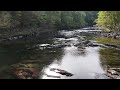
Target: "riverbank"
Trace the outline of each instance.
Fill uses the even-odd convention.
[[[0,58],[2,59],[1,63],[0,72],[0,77],[2,78],[6,78],[27,79],[34,79],[57,78],[76,79],[74,78],[81,79],[87,78],[92,79],[98,79],[102,78],[106,79],[109,77],[106,77],[104,69],[104,65],[108,66],[115,68],[120,66],[119,57],[120,52],[119,47],[110,46],[106,43],[102,44],[99,44],[93,39],[98,38],[103,38],[98,35],[98,33],[100,33],[99,29],[97,34],[98,31],[80,30],[74,30],[72,31],[68,30],[64,30],[58,32],[54,34],[50,33],[45,33],[45,32],[41,34],[33,36],[9,41],[8,42],[13,44],[9,44],[5,45],[6,42],[2,42],[4,43],[4,45],[0,45]],[[72,74],[74,76],[65,76],[68,75],[68,72]],[[97,39],[105,42],[104,39]],[[50,71],[52,67],[53,71]],[[32,43],[27,43],[30,41]],[[8,73],[3,73],[4,71]],[[95,33],[97,33],[96,34],[92,34]],[[112,42],[108,43],[111,44],[111,43]]]
[[[21,40],[27,42],[39,42],[37,41],[47,39],[53,36],[55,36],[56,32],[56,30],[51,28],[52,29],[42,28],[25,28],[23,29],[19,29],[15,30],[17,29],[10,30],[12,29],[8,30],[4,30],[6,31],[2,30],[0,31],[1,35],[0,33],[0,43],[2,44],[17,43],[21,43]]]
[[[103,44],[107,44],[120,45],[120,40],[118,39],[116,39],[108,37],[97,37],[96,40],[98,43]]]

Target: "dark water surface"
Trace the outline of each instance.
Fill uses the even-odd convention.
[[[39,43],[35,43],[27,44],[23,43],[19,44],[3,45],[0,46],[0,78],[13,78],[11,74],[9,73],[9,69],[11,65],[19,63],[23,61],[32,60],[37,60],[39,61],[40,71],[40,79],[59,79],[57,78],[66,79],[104,79],[108,78],[104,75],[105,71],[105,70],[104,66],[108,64],[114,63],[114,65],[120,65],[120,63],[115,61],[107,63],[107,59],[104,59],[104,61],[100,52],[101,48],[102,47],[94,47],[86,46],[85,43],[88,39],[89,40],[94,43],[95,41],[91,39],[95,38],[93,34],[92,34],[86,30],[80,30],[68,31],[62,30],[64,31],[57,32],[61,35],[63,35],[63,37],[58,37],[46,39],[44,41],[40,39],[42,41]],[[51,69],[49,68],[56,68],[60,69],[65,70],[73,74],[73,76],[69,77],[62,75],[59,74],[49,70]]]

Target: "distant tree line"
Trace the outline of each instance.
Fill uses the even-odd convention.
[[[62,29],[72,29],[79,28],[87,26],[90,26],[96,23],[94,21],[97,17],[97,11],[0,11],[0,30],[1,28],[4,29],[15,28],[19,28],[23,30],[25,28],[37,28],[42,27],[49,28]]]

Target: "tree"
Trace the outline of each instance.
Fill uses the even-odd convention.
[[[20,11],[11,11],[7,12],[11,15],[11,19],[10,24],[11,22],[11,28],[14,28],[19,26],[21,22],[21,20],[22,12]]]
[[[98,11],[85,11],[86,13],[85,21],[87,25],[87,26],[91,26],[95,24],[95,19],[97,19],[97,15]]]
[[[11,24],[10,21],[11,23],[11,16],[9,12],[5,11],[0,11],[0,28],[10,28]]]
[[[114,31],[120,31],[120,11],[100,11],[98,14],[98,19],[96,21],[98,26],[102,27],[103,29],[107,30],[111,31],[109,30]]]
[[[74,28],[80,28],[86,25],[85,19],[86,15],[86,13],[82,11],[81,12],[79,11],[74,11],[73,14],[73,22]]]

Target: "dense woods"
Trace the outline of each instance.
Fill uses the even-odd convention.
[[[87,11],[0,11],[0,28],[3,29],[20,28],[20,29],[29,28],[38,28],[42,27],[47,28],[62,29],[73,29],[80,28],[88,26],[91,26],[97,23],[97,25],[101,27],[106,30],[119,31],[120,25],[120,11]],[[96,23],[95,21],[96,18]],[[98,19],[97,17],[98,15]]]
[[[43,27],[45,25],[50,26],[54,28],[60,29],[79,28],[86,26],[89,26],[93,24],[93,22],[95,19],[97,15],[95,14],[98,12],[94,11],[93,12],[87,11],[0,11],[0,28],[15,28],[17,27],[22,28],[35,27],[33,28]]]

